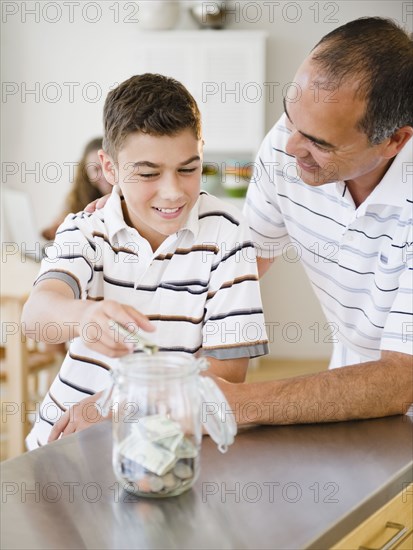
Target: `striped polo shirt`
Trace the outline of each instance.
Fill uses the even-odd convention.
[[[239,210],[202,191],[183,228],[166,239],[154,253],[146,239],[124,221],[119,187],[115,186],[111,196],[104,208],[93,213],[70,214],[58,230],[54,244],[48,248],[35,284],[46,279],[59,279],[69,285],[76,299],[98,300],[109,299],[132,306],[147,315],[157,329],[149,336],[162,352],[176,352],[193,355],[197,353],[223,360],[227,359],[259,356],[268,353],[268,344],[264,322],[256,264],[256,254],[248,225]],[[111,382],[109,370],[119,361],[93,351],[87,347],[82,339],[76,338],[70,344],[68,352],[60,370],[41,406],[39,415],[27,440],[29,450],[46,442],[52,426],[68,406],[107,387]],[[83,335],[86,339],[95,337],[96,330],[92,327]]]
[[[305,184],[299,177],[299,172],[294,157],[286,153],[286,145],[291,131],[285,126],[285,114],[264,139],[256,160],[254,175],[249,187],[244,213],[249,221],[258,256],[270,258],[282,255],[288,260],[300,259],[329,322],[334,323],[336,342],[330,368],[379,359],[381,349],[412,354],[413,318],[413,299],[412,295],[413,269],[412,199],[413,185],[412,139],[408,142],[394,160],[380,183],[360,206],[356,207],[344,182],[339,181],[316,187]]]

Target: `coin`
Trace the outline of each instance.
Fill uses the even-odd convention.
[[[193,471],[191,467],[187,464],[184,463],[180,461],[178,461],[173,470],[173,474],[177,477],[184,480],[189,478],[193,476]]]
[[[139,480],[138,487],[139,492],[147,493],[152,492],[156,493],[162,490],[164,485],[162,479],[158,476],[149,473],[144,476]]]
[[[162,480],[164,488],[170,490],[175,488],[180,483],[179,478],[175,477],[173,473],[169,473],[163,476],[162,475]]]

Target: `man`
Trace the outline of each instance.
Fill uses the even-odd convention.
[[[284,101],[285,113],[265,139],[257,156],[255,173],[248,190],[245,210],[257,248],[260,276],[266,272],[289,242],[298,247],[304,267],[328,319],[338,327],[336,343],[329,371],[289,379],[256,383],[232,383],[216,378],[227,398],[238,423],[281,424],[333,421],[379,417],[406,413],[413,401],[413,309],[412,148],[413,122],[413,46],[411,38],[391,20],[372,17],[352,21],[324,36],[300,67]]]
[[[240,423],[281,424],[332,421],[378,417],[406,413],[413,400],[412,319],[413,242],[412,225],[413,43],[403,30],[389,20],[378,18],[361,18],[330,32],[316,46],[298,70],[284,102],[285,113],[265,139],[257,156],[255,174],[249,187],[245,209],[257,247],[260,276],[266,272],[288,242],[299,248],[303,264],[328,320],[338,325],[337,340],[329,371],[279,381],[239,384],[218,381]]]

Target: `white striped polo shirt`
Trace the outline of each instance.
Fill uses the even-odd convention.
[[[104,208],[92,214],[82,213],[68,216],[58,230],[54,244],[47,249],[47,257],[43,260],[37,282],[50,278],[64,281],[71,287],[76,298],[94,300],[110,299],[132,306],[149,317],[157,329],[149,337],[164,352],[198,353],[220,359],[254,357],[268,353],[268,344],[264,321],[256,265],[255,250],[248,225],[238,209],[202,192],[185,225],[181,230],[168,237],[154,253],[147,240],[141,237],[136,229],[126,225],[123,217],[119,187],[115,186],[111,196]],[[60,370],[40,408],[40,413],[27,440],[29,450],[46,442],[52,426],[68,406],[107,387],[110,382],[109,369],[118,361],[88,349],[79,337],[70,342],[69,350]]]
[[[244,213],[249,221],[258,256],[269,258],[285,254],[287,258],[300,258],[328,320],[337,327],[335,348],[329,368],[379,359],[381,350],[391,350],[412,355],[413,317],[413,255],[412,202],[413,184],[412,139],[408,142],[394,160],[380,183],[360,206],[356,207],[344,183],[340,181],[316,187],[305,184],[298,176],[299,171],[294,157],[286,153],[286,145],[291,131],[285,127],[285,114],[264,139],[256,160],[254,175],[249,187]]]

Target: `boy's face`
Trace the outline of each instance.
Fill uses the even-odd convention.
[[[124,214],[126,222],[137,229],[141,235],[147,239],[154,250],[170,235],[182,228],[199,196],[202,167],[202,141],[197,139],[189,128],[174,136],[154,136],[137,132],[128,136],[118,154],[118,161],[115,165],[103,151],[99,152],[106,178],[113,184],[119,184],[124,197]]]

